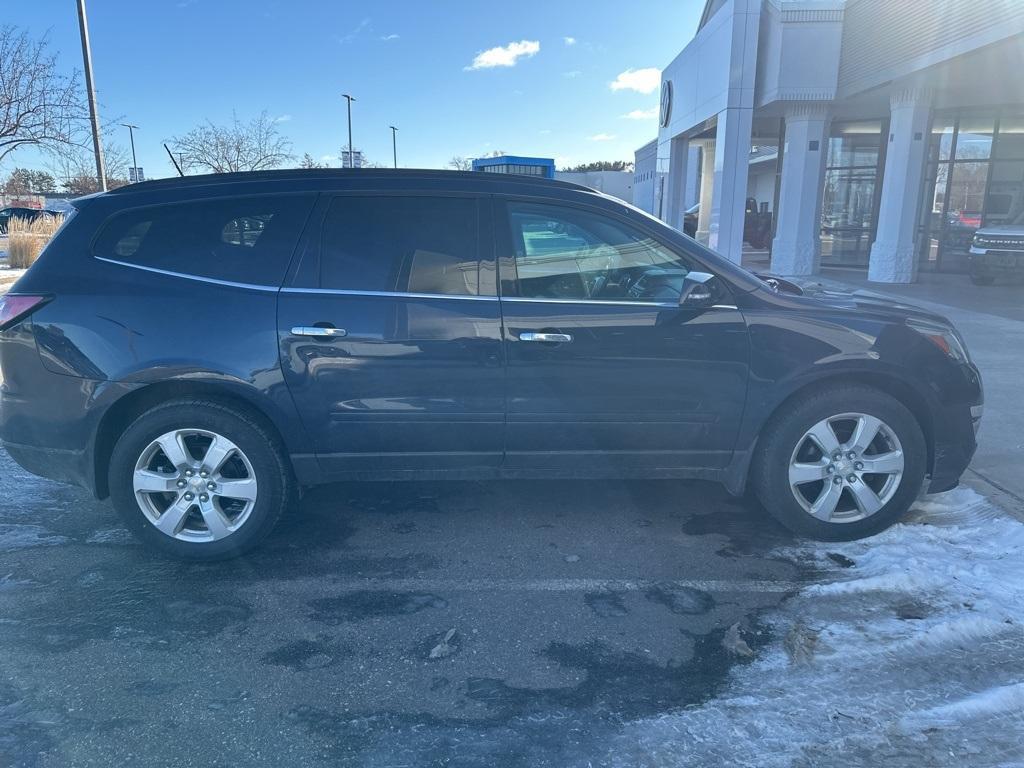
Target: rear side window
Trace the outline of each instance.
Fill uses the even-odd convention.
[[[207,200],[134,209],[114,216],[103,229],[96,243],[94,255],[134,264],[208,278],[261,285],[279,286],[283,280],[291,256],[316,195],[280,195]]]
[[[345,196],[336,198],[329,210],[324,227],[321,266],[321,286],[328,289],[454,295],[478,295],[480,275],[478,240],[477,203],[475,199],[453,197]]]

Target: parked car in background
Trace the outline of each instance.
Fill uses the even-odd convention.
[[[1024,275],[1024,211],[1022,211],[1008,223],[980,228],[975,231],[969,253],[969,273],[972,281],[979,285],[991,285],[997,277],[1020,278]]]
[[[141,183],[76,201],[77,211],[0,304],[0,440],[17,463],[42,476],[73,482],[112,500],[127,526],[146,541],[178,557],[210,559],[243,553],[268,535],[300,487],[344,479],[486,478],[699,478],[722,482],[734,494],[751,487],[770,513],[801,535],[831,540],[870,536],[897,520],[921,492],[953,488],[972,457],[982,404],[981,379],[954,327],[940,315],[877,298],[829,293],[805,295],[790,282],[761,279],[644,213],[583,186],[522,176],[455,172],[294,170],[190,177]]]
[[[57,214],[49,210],[20,207],[7,207],[0,210],[0,234],[6,234],[11,220],[15,218],[21,219],[27,221],[33,221],[42,217],[51,217]]]
[[[751,246],[758,249],[765,248],[769,245],[771,238],[772,213],[768,212],[760,213],[757,201],[753,198],[746,199],[743,239]],[[699,215],[700,205],[696,204],[685,211],[683,221],[683,232],[693,238],[696,237]]]

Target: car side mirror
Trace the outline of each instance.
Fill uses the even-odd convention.
[[[687,273],[684,279],[679,301],[680,308],[687,309],[699,309],[711,307],[715,302],[715,294],[713,282],[716,278],[708,273],[691,271]]]

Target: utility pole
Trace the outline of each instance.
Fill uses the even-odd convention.
[[[355,167],[354,161],[352,135],[351,103],[356,99],[348,94],[342,94],[347,101],[348,129],[348,139],[349,157],[350,169]]]
[[[136,182],[140,181],[137,162],[133,135],[133,131],[140,128],[139,126],[132,124],[120,124],[124,127],[128,128],[130,136],[130,141],[132,156],[132,166],[134,170]]]
[[[101,140],[99,118],[97,108],[93,77],[91,54],[85,5],[85,0],[77,0],[77,5],[84,64],[85,77],[92,129],[97,176],[102,191],[107,191],[107,182]]]
[[[389,127],[392,131],[393,145],[393,164],[395,169],[397,169],[397,157],[396,138],[396,134],[398,129],[393,125]]]

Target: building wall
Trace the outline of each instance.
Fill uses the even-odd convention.
[[[659,175],[657,169],[657,140],[655,139],[635,151],[632,203],[639,208],[653,215],[657,215],[656,202],[657,198],[656,193],[659,182]]]
[[[626,171],[603,171],[571,172],[555,171],[554,179],[580,184],[631,203],[633,202],[633,173]]]
[[[847,0],[838,83],[839,97],[846,96],[870,89],[988,44],[1024,33],[1024,2],[1018,0]]]

